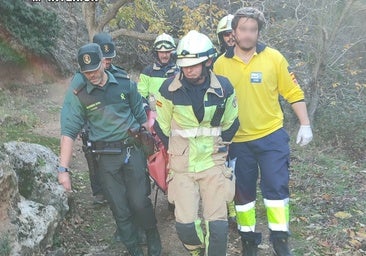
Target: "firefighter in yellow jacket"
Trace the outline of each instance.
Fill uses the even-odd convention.
[[[261,233],[255,231],[256,218],[255,209],[257,180],[260,176],[260,186],[265,205],[273,248],[277,256],[288,256],[292,255],[288,247],[289,223],[289,157],[290,153],[289,144],[289,137],[283,127],[283,114],[278,100],[280,95],[290,103],[300,122],[300,127],[297,137],[297,143],[303,146],[309,143],[312,139],[312,132],[304,98],[304,94],[289,70],[287,61],[277,50],[273,49],[258,41],[259,33],[265,22],[263,13],[253,7],[246,7],[238,10],[234,15],[232,22],[233,35],[236,43],[234,47],[229,48],[226,53],[218,58],[214,65],[214,73],[228,77],[237,92],[240,126],[230,146],[229,155],[231,159],[236,160],[235,170],[236,180],[236,193],[235,198],[237,217],[237,223],[243,246],[243,256],[257,256],[257,246],[261,241]]]
[[[226,256],[228,227],[226,203],[233,199],[234,191],[234,177],[232,173],[232,169],[226,166],[227,148],[239,125],[237,114],[237,106],[234,89],[225,77],[214,75],[210,69],[216,51],[210,39],[205,35],[193,30],[182,38],[177,48],[177,65],[183,70],[172,78],[165,80],[160,89],[160,97],[157,102],[157,121],[154,126],[156,131],[167,147],[169,155],[169,172],[168,200],[175,205],[176,228],[178,235],[184,246],[192,255]],[[206,234],[204,234],[198,212],[200,200],[202,200],[203,217],[206,227]]]

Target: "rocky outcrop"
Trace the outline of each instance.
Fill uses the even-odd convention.
[[[67,196],[63,188],[57,183],[57,174],[55,170],[57,163],[57,156],[49,149],[40,145],[20,142],[10,142],[5,144],[1,147],[0,160],[0,242],[2,249],[3,255],[32,255],[37,254],[41,255],[44,250],[52,245],[53,238],[59,224],[69,209]]]
[[[63,74],[68,75],[73,74],[78,69],[77,58],[77,51],[83,44],[88,43],[88,34],[83,17],[80,3],[51,2],[45,1],[33,3],[34,5],[42,7],[47,10],[57,14],[58,21],[61,25],[61,30],[57,39],[56,45],[51,52],[51,54]]]

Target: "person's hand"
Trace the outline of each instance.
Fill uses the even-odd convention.
[[[64,187],[67,192],[71,192],[71,181],[69,172],[59,172],[58,175],[58,182]]]
[[[300,145],[300,146],[304,146],[306,145],[312,140],[313,136],[312,130],[310,125],[301,125],[299,130],[297,134],[297,136],[296,143]]]

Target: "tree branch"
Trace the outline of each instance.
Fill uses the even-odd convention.
[[[117,38],[121,36],[126,36],[147,41],[154,41],[157,36],[158,36],[157,34],[143,33],[135,31],[124,29],[119,29],[110,33],[112,37],[113,38]]]
[[[89,40],[91,41],[94,34],[94,29],[96,25],[95,13],[96,7],[96,2],[87,2],[89,3],[84,3],[82,6],[82,11],[85,22],[88,32],[89,36]]]
[[[107,8],[109,10],[103,15],[101,20],[98,22],[97,26],[97,30],[98,32],[102,31],[105,26],[115,17],[119,10],[122,6],[133,1],[129,0],[119,0]]]

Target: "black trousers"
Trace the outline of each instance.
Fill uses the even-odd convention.
[[[156,228],[156,220],[153,209],[152,203],[149,197],[151,191],[149,178],[146,169],[146,157],[140,148],[133,146],[123,149],[121,154],[99,154],[97,157],[98,173],[105,196],[108,201],[120,233],[122,240],[128,249],[138,245],[137,226],[147,229]],[[127,151],[129,151],[130,157],[128,157]]]

